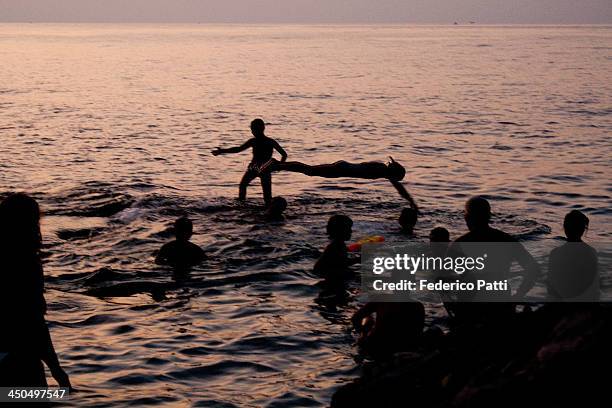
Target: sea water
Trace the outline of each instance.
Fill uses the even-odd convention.
[[[49,325],[61,360],[79,392],[72,395],[72,405],[318,406],[328,404],[335,389],[360,374],[349,318],[359,303],[358,284],[349,287],[344,299],[330,299],[319,286],[310,268],[326,242],[325,223],[331,214],[342,212],[355,219],[354,238],[381,234],[390,242],[402,240],[396,218],[406,204],[386,181],[309,178],[300,174],[275,173],[273,193],[287,198],[289,205],[285,223],[267,224],[261,214],[261,189],[256,181],[251,185],[247,204],[236,203],[237,185],[250,159],[249,154],[213,157],[209,151],[217,146],[237,146],[249,138],[249,121],[259,116],[268,122],[267,133],[279,141],[292,159],[314,164],[346,160],[356,162],[394,158],[408,168],[405,184],[423,210],[413,240],[425,241],[432,226],[447,226],[453,238],[466,231],[461,206],[473,194],[485,194],[492,202],[495,226],[528,241],[560,240],[562,216],[571,209],[581,209],[592,219],[586,241],[611,240],[612,27],[599,26],[290,26],[1,24],[0,33],[0,192],[27,191],[39,200],[44,212],[45,266]],[[194,241],[207,251],[211,259],[185,276],[154,265],[152,253],[171,238],[171,221],[186,213],[195,221]],[[443,308],[427,304],[428,323],[444,325]]]

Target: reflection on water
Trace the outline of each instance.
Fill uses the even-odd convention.
[[[65,25],[10,25],[0,25],[0,51],[4,65],[0,77],[0,191],[24,189],[38,197],[44,210],[49,318],[56,347],[79,392],[73,404],[173,404],[179,401],[204,406],[215,403],[240,406],[325,405],[336,387],[358,374],[348,316],[358,305],[358,282],[338,293],[319,286],[310,266],[325,243],[324,225],[331,214],[342,210],[355,220],[354,236],[383,235],[391,242],[401,240],[396,222],[404,203],[384,181],[311,179],[287,172],[273,176],[275,194],[287,197],[289,205],[284,223],[266,224],[260,211],[260,186],[255,182],[248,191],[252,200],[242,206],[234,200],[248,154],[213,158],[208,151],[218,145],[235,145],[247,139],[250,119],[260,116],[270,122],[268,133],[284,145],[290,158],[310,163],[383,160],[390,154],[408,168],[407,184],[423,210],[414,238],[425,241],[432,226],[445,224],[454,238],[464,231],[461,206],[466,197],[482,192],[494,203],[495,225],[527,241],[558,239],[563,215],[571,208],[582,209],[592,221],[586,240],[610,239],[612,185],[609,181],[612,119],[610,107],[612,36],[608,27],[384,27]],[[152,253],[171,238],[169,227],[176,217],[186,214],[195,221],[194,241],[204,247],[212,260],[184,276],[154,265]],[[437,322],[444,311],[430,304],[427,320]]]

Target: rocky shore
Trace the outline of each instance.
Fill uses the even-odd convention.
[[[425,338],[421,346],[415,351],[396,353],[389,357],[365,363],[360,378],[340,388],[333,397],[331,406],[335,408],[348,407],[483,407],[575,407],[610,406],[609,395],[607,388],[612,368],[612,308],[608,306],[575,305],[546,305],[535,311],[518,314],[507,321],[491,325],[470,326],[456,329],[447,334]]]

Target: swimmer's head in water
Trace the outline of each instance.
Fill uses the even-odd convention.
[[[442,227],[435,227],[430,233],[430,242],[450,242],[450,236],[449,232],[446,228]]]
[[[390,161],[387,165],[389,172],[389,179],[396,181],[400,181],[405,177],[406,171],[404,167],[400,164],[395,161],[392,157],[390,157]]]
[[[398,221],[401,227],[404,231],[412,233],[412,231],[416,225],[418,216],[416,210],[412,208],[404,208],[401,213]]]
[[[263,120],[259,118],[252,120],[250,127],[252,133],[255,137],[263,135],[265,130],[265,124]]]
[[[352,230],[353,222],[347,215],[338,214],[330,217],[327,224],[327,234],[331,240],[335,240],[346,241],[350,239],[352,235]]]
[[[182,241],[188,241],[191,237],[193,233],[193,226],[192,222],[189,218],[185,217],[181,217],[175,221],[174,226],[175,235],[177,240]]]
[[[468,227],[471,231],[488,226],[491,218],[491,208],[489,202],[484,197],[476,196],[471,198],[466,202],[464,216]]]
[[[0,245],[14,247],[31,251],[38,251],[42,244],[42,239],[40,229],[40,209],[36,200],[29,196],[22,193],[17,193],[7,196],[0,205]]]
[[[563,226],[568,240],[573,241],[579,241],[585,232],[588,228],[589,224],[589,219],[586,215],[581,212],[577,210],[572,210],[565,216]]]
[[[274,218],[277,217],[281,217],[283,213],[287,207],[287,203],[286,199],[280,196],[277,196],[272,199],[270,203],[266,212],[266,216]]]

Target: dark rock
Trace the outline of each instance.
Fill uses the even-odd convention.
[[[533,312],[520,314],[502,324],[458,328],[432,346],[425,344],[418,352],[395,354],[392,358],[364,366],[361,378],[340,388],[332,398],[332,407],[354,407],[365,406],[388,407],[483,407],[551,406],[560,407],[605,406],[607,373],[612,362],[612,307],[596,305],[548,305]]]

